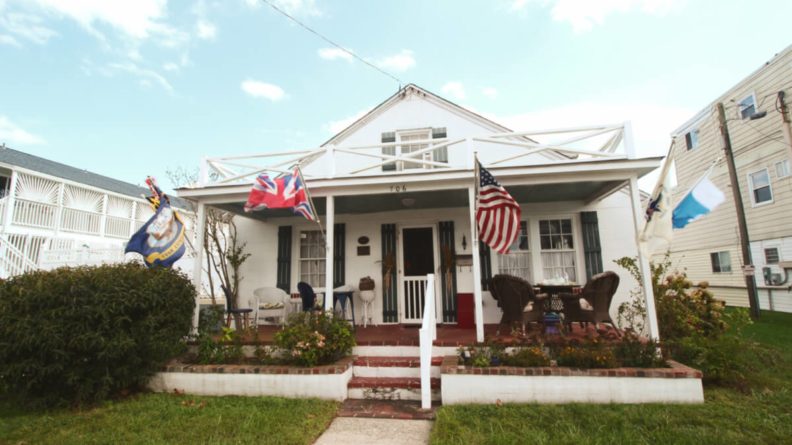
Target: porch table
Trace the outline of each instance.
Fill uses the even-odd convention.
[[[575,291],[582,288],[582,286],[577,284],[572,284],[554,285],[538,283],[535,287],[539,289],[539,293],[548,295],[545,305],[545,313],[555,312],[559,314],[563,313],[563,304],[560,297],[560,294],[565,293],[578,293]]]

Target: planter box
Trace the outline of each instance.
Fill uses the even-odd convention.
[[[446,356],[441,367],[441,389],[443,405],[464,404],[494,404],[499,399],[505,403],[703,403],[704,399],[701,372],[673,361],[669,361],[670,368],[646,369],[642,368],[584,369],[560,367],[523,368],[502,366],[498,367],[479,368],[457,365],[457,356]]]
[[[344,401],[347,397],[347,384],[352,377],[354,356],[347,356],[332,365],[309,368],[276,365],[270,366],[242,365],[196,365],[174,364],[166,366],[162,372],[156,374],[149,382],[148,387],[155,392],[172,392],[176,387],[190,394],[220,396],[230,395],[249,396],[274,396],[294,398],[316,398],[335,401]]]

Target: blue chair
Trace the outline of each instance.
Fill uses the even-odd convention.
[[[315,306],[316,295],[312,287],[308,283],[304,282],[298,282],[297,287],[299,292],[302,300],[302,311],[305,312],[317,309]]]
[[[245,329],[249,329],[249,317],[253,310],[252,308],[234,309],[231,308],[231,298],[228,290],[224,285],[220,285],[225,295],[226,301],[226,306],[227,318],[226,327],[230,328],[232,314],[243,314],[244,318],[244,325]]]
[[[354,306],[353,291],[334,291],[334,309],[336,303],[339,303],[341,307],[342,317],[344,317],[346,321],[351,321],[353,328],[354,332],[356,332]],[[351,308],[352,318],[350,319],[346,319],[346,304],[348,300]]]

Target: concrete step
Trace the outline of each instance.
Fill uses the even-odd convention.
[[[420,378],[420,357],[358,357],[354,362],[354,366],[353,375],[357,377],[378,378]],[[440,365],[443,359],[442,357],[433,357],[430,370],[432,378],[440,378]]]
[[[348,398],[353,399],[382,400],[421,400],[421,383],[420,378],[386,378],[364,377],[353,377],[348,383]],[[440,401],[441,397],[440,386],[440,378],[431,378],[431,392],[433,401]]]
[[[436,416],[436,411],[440,408],[440,403],[433,403],[430,409],[422,409],[420,401],[390,400],[369,400],[347,399],[340,408],[338,415],[340,417],[373,418],[403,419],[408,420],[434,420]]]

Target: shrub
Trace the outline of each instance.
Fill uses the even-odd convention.
[[[550,361],[546,355],[542,351],[540,347],[536,346],[530,347],[525,346],[515,348],[513,352],[505,356],[502,363],[507,366],[528,367],[542,367],[550,365]]]
[[[330,312],[324,312],[310,311],[310,312],[289,315],[285,328],[275,333],[274,346],[280,350],[282,356],[299,366],[315,367],[332,363],[349,353],[355,345],[352,329],[347,321],[335,316]]]
[[[621,338],[613,342],[611,347],[615,359],[624,367],[658,368],[663,367],[667,367],[667,363],[658,354],[659,345],[655,342],[644,340],[634,333],[627,330]]]
[[[557,361],[558,366],[575,367],[587,369],[602,368],[614,368],[619,367],[619,363],[615,360],[613,352],[607,342],[594,338],[586,338],[581,341],[572,340],[569,345],[558,354]]]
[[[124,389],[140,389],[165,361],[184,351],[186,337],[191,330],[196,291],[187,276],[169,268],[147,268],[136,262],[95,267],[61,268],[51,271],[37,271],[15,277],[0,284],[0,377],[12,390],[45,402],[65,401],[83,403],[104,399]]]

